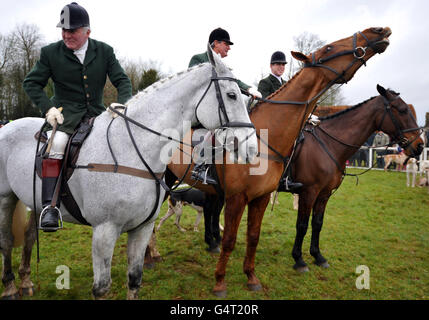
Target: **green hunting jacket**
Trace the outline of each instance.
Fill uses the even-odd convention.
[[[209,62],[208,54],[206,51],[205,53],[197,54],[192,57],[189,63],[189,67],[204,63]],[[237,82],[241,90],[247,92],[247,91],[251,86],[248,85],[239,80]]]
[[[265,98],[273,93],[281,87],[286,81],[282,79],[282,83],[279,82],[279,81],[274,75],[270,74],[269,76],[261,80],[260,81],[258,85],[258,91],[261,92],[263,98]]]
[[[64,123],[58,126],[58,130],[71,134],[85,116],[97,116],[106,110],[103,101],[103,93],[107,75],[118,92],[117,102],[124,103],[131,98],[132,94],[131,82],[116,58],[112,47],[102,42],[89,38],[85,59],[82,65],[71,49],[67,48],[62,40],[44,47],[41,50],[40,58],[24,80],[23,87],[33,103],[45,114],[52,107],[63,107]],[[44,91],[50,77],[54,84],[54,95],[50,100]],[[47,130],[51,129],[49,125]]]

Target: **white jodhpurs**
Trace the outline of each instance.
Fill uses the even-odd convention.
[[[54,159],[63,159],[66,146],[70,135],[64,132],[60,131],[56,131],[56,132],[53,139],[51,149],[49,154],[49,158]],[[51,131],[47,131],[48,138],[49,140],[52,134],[52,129]]]

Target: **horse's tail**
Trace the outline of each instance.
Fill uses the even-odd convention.
[[[13,215],[12,232],[12,233],[14,237],[14,248],[19,247],[23,245],[24,243],[24,235],[27,224],[27,209],[25,205],[20,201],[17,202]]]

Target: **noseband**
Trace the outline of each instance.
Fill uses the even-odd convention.
[[[379,43],[383,38],[379,38],[369,42],[369,40],[364,34],[359,31],[353,35],[353,49],[340,52],[334,54],[330,56],[316,60],[314,51],[312,54],[312,63],[306,63],[303,67],[319,67],[327,69],[334,73],[338,76],[337,80],[340,79],[345,83],[348,83],[344,77],[346,72],[358,61],[359,61],[366,66],[366,62],[364,58],[366,55],[367,48],[371,48],[375,53],[375,45]],[[335,58],[350,54],[354,54],[353,55],[355,59],[350,63],[348,67],[344,69],[341,73],[331,67],[325,65],[325,63]],[[358,34],[362,36],[366,41],[366,47],[357,46],[357,36]]]
[[[384,104],[384,108],[385,110],[381,121],[378,129],[379,131],[382,126],[387,113],[388,114],[395,128],[395,136],[397,139],[390,144],[397,143],[401,148],[406,149],[416,140],[419,138],[421,131],[421,127],[412,128],[404,130],[402,129],[398,120],[393,113],[391,103],[400,97],[398,94],[395,98],[389,101],[386,97],[382,96]],[[404,134],[405,133],[413,131],[417,131],[417,129],[420,133],[416,135],[414,139],[410,141]],[[409,110],[406,112],[412,117]]]

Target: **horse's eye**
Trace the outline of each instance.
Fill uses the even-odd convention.
[[[326,49],[326,52],[330,52],[332,50],[332,46],[328,46]]]
[[[234,92],[228,92],[227,95],[228,97],[234,100],[238,99],[237,98],[236,93]]]

